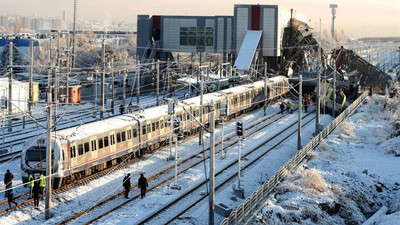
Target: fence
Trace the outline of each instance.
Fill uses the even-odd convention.
[[[303,148],[295,155],[284,165],[268,180],[255,191],[250,197],[245,200],[245,202],[238,206],[236,210],[232,211],[230,215],[221,222],[221,225],[240,224],[246,224],[251,222],[255,215],[263,206],[263,204],[272,192],[274,188],[283,178],[283,174],[287,172],[291,172],[297,168],[309,152],[310,153],[321,141],[321,140],[331,133],[346,117],[354,112],[362,103],[368,95],[369,91],[366,91],[348,107],[325,128],[321,131]]]

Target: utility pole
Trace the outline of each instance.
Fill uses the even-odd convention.
[[[300,73],[299,78],[299,108],[298,113],[299,111],[298,126],[298,138],[297,149],[300,150],[301,148],[301,136],[302,118],[302,85],[302,76]]]
[[[57,67],[53,69],[54,82],[53,86],[54,84],[54,97],[55,107],[53,120],[54,122],[53,121],[54,125],[56,123],[57,115],[57,111],[58,95],[58,80]]]
[[[315,134],[317,134],[319,133],[320,121],[320,89],[321,69],[321,64],[320,60],[321,54],[321,45],[320,47],[321,42],[320,41],[322,40],[319,40],[318,45],[318,65],[317,69],[318,67],[317,75],[318,73],[317,88],[317,93],[316,97],[317,97],[316,101],[317,108],[316,123],[316,127]]]
[[[48,105],[47,126],[47,136],[46,143],[47,141],[46,158],[46,183],[47,183],[46,187],[45,212],[45,216],[46,220],[51,218],[52,217],[51,208],[51,203],[52,205],[51,198],[51,187],[52,185],[51,180],[52,175],[51,170],[52,169],[51,164],[52,166],[51,157],[51,142],[52,122],[52,118],[51,120],[52,112],[51,93],[47,94]]]
[[[203,73],[201,69],[203,67],[199,67],[200,73],[201,71],[200,76],[201,76],[200,79],[201,80],[200,85],[200,120],[199,120],[201,124],[203,121],[203,89]],[[199,145],[202,145],[203,141],[202,127],[200,125],[199,130]],[[206,65],[205,68],[207,68],[208,69]]]
[[[264,73],[264,102],[265,100],[264,104],[264,108],[263,106],[264,112],[264,118],[266,115],[267,107],[268,91],[267,83],[268,83],[267,66],[267,62],[265,62]]]
[[[77,9],[77,1],[79,0],[74,0],[74,9],[73,26],[73,33],[72,54],[72,68],[75,68],[76,55],[76,51],[75,47],[76,43],[76,31]]]
[[[123,103],[122,103],[125,107],[126,101],[126,86],[127,72],[127,68],[126,59],[125,57],[124,64],[125,64],[124,66],[125,70],[124,68],[123,84],[123,101],[122,99]],[[130,99],[130,103],[132,100],[133,99]]]
[[[112,113],[114,116],[114,108],[115,92],[114,78],[113,63],[113,59],[111,59],[111,69],[112,85],[112,98],[111,105]]]
[[[31,39],[30,42],[30,62],[31,66],[30,68],[29,85],[29,99],[28,106],[29,114],[32,114],[33,96],[33,83],[32,85],[33,79],[33,55],[34,57],[33,50],[33,39]]]
[[[11,40],[9,43],[9,82],[9,86],[8,105],[8,118],[8,131],[11,132],[12,130],[12,117],[11,119],[12,111],[12,89],[13,71],[13,43]]]
[[[160,63],[158,59],[157,61],[156,67],[157,73],[157,92],[156,105],[159,106],[159,83],[160,67]]]
[[[105,41],[104,36],[103,34],[102,49],[102,71],[101,88],[101,96],[102,94],[101,101],[101,105],[100,118],[103,119],[104,119],[104,113],[105,91]]]
[[[69,36],[69,32],[67,32],[66,41],[67,56],[66,67],[66,102],[69,103],[69,80],[70,66],[69,61],[70,45]]]
[[[332,115],[335,119],[336,111],[336,59],[334,62],[334,66],[333,81],[333,108],[332,106],[333,110]]]
[[[139,106],[140,100],[139,98],[140,94],[140,62],[138,62],[137,67],[138,65],[137,74],[137,106]]]
[[[214,197],[215,181],[215,132],[214,111],[214,103],[211,99],[210,114],[211,112],[210,129],[210,177],[209,188],[210,192],[209,197],[209,224],[212,225],[214,224],[214,203],[215,195]]]

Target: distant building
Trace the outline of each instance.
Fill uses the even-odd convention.
[[[306,17],[299,14],[293,9],[285,9],[278,5],[252,5],[238,4],[234,6],[234,16],[182,16],[138,15],[137,20],[137,53],[142,61],[150,60],[153,58],[163,58],[170,57],[170,52],[194,52],[223,53],[225,59],[225,55],[237,57],[246,35],[250,31],[261,31],[261,36],[256,44],[260,50],[260,55],[267,61],[277,63],[278,57],[282,56],[282,39],[285,28],[289,26],[291,18],[295,18],[302,21],[307,21]]]

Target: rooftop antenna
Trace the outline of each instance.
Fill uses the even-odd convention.
[[[330,4],[331,11],[332,15],[332,19],[331,32],[332,38],[336,40],[335,35],[334,25],[334,21],[336,17],[336,8],[339,6],[336,4]]]

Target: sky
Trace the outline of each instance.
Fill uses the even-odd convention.
[[[102,21],[106,25],[111,23],[111,21],[123,21],[129,24],[136,24],[137,14],[162,15],[202,15],[206,16],[221,15],[233,15],[233,4],[278,4],[288,9],[292,8],[305,15],[311,20],[310,24],[313,28],[317,22],[319,28],[319,21],[321,18],[322,24],[322,30],[327,29],[329,32],[331,23],[331,11],[328,4],[338,4],[337,15],[335,22],[335,26],[339,32],[342,30],[347,34],[352,37],[358,38],[363,37],[371,37],[400,36],[400,5],[398,0],[309,0],[271,0],[267,1],[233,0],[150,0],[78,0],[78,19],[90,19]],[[57,16],[61,18],[62,10],[67,10],[71,21],[73,16],[73,0],[0,0],[0,13],[13,13],[21,15]]]

